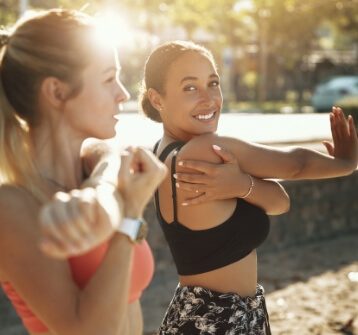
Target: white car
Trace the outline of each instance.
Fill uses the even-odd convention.
[[[345,97],[350,96],[358,96],[358,76],[339,76],[331,79],[324,83],[320,84],[316,87],[315,91],[312,97],[312,106],[319,112],[329,112],[336,102]]]

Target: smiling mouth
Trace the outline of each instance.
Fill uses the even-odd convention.
[[[214,119],[215,117],[216,112],[213,112],[209,114],[199,114],[193,117],[196,118],[196,119],[201,121],[203,120],[205,121]]]

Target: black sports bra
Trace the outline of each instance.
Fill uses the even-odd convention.
[[[177,199],[174,174],[176,173],[176,157],[180,149],[186,143],[178,142],[172,142],[160,154],[159,158],[163,163],[168,156],[174,149],[173,158],[171,164],[171,178],[173,205],[173,223],[167,223],[162,216],[160,210],[158,191],[155,194],[156,211],[158,219],[166,239],[168,243],[179,275],[191,275],[203,273],[217,269],[233,263],[247,256],[250,252],[258,247],[266,238],[269,232],[270,223],[267,215],[262,209],[243,200],[238,198],[235,209],[231,217],[219,225],[205,230],[191,230],[179,222],[177,216]],[[158,141],[153,151],[156,153],[159,143]]]

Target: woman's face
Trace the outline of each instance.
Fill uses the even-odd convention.
[[[164,87],[165,93],[161,96],[162,102],[162,108],[161,115],[165,130],[173,137],[182,140],[188,140],[193,137],[202,134],[215,132],[217,128],[220,113],[223,101],[218,74],[212,62],[206,57],[198,52],[191,51],[186,53],[174,62],[171,66],[167,74],[166,83]]]
[[[66,117],[68,117],[73,127],[79,132],[80,136],[89,137],[94,137],[102,139],[110,138],[115,135],[115,126],[117,121],[115,117],[121,109],[121,104],[129,98],[129,94],[119,79],[120,66],[116,54],[112,48],[99,49],[94,51],[89,64],[84,70],[82,74],[82,88],[79,94],[66,102]]]

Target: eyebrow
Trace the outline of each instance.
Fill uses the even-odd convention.
[[[184,81],[193,80],[198,80],[198,78],[193,76],[187,76],[183,78],[180,82],[181,85]],[[218,78],[220,77],[216,74],[212,74],[208,77],[211,78]]]

